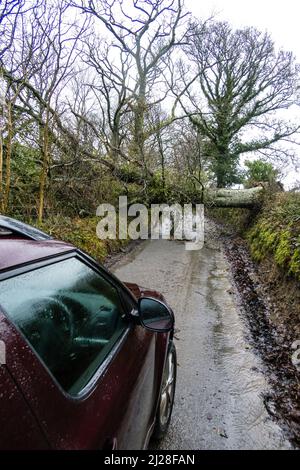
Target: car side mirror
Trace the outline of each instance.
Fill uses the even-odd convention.
[[[147,329],[157,332],[168,332],[172,330],[174,326],[174,316],[172,311],[162,302],[156,299],[148,297],[143,297],[139,299],[138,306],[139,317],[142,325]]]

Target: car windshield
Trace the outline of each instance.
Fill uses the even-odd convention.
[[[11,320],[21,331],[35,352],[63,389],[72,395],[77,395],[82,390],[92,377],[127,326],[122,304],[117,289],[103,277],[80,260],[76,258],[70,258],[8,279],[0,282],[0,304],[4,311]]]

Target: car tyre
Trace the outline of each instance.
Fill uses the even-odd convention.
[[[158,406],[155,425],[153,433],[153,439],[158,440],[162,439],[165,435],[168,429],[170,423],[173,407],[175,394],[177,371],[177,360],[176,349],[174,343],[172,342],[169,348],[164,370],[161,391]]]

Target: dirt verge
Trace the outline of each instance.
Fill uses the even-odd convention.
[[[117,251],[111,254],[107,255],[102,263],[107,269],[111,268],[121,261],[124,256],[125,255],[132,252],[138,248],[144,241],[139,239],[137,240],[132,240],[125,246],[121,248]]]
[[[273,391],[264,398],[265,406],[273,417],[285,430],[294,447],[300,447],[300,373],[292,363],[292,356],[293,352],[292,343],[300,338],[295,336],[299,330],[299,319],[297,315],[292,315],[289,309],[289,303],[287,299],[291,299],[291,308],[299,308],[295,296],[299,295],[299,291],[293,284],[286,285],[268,282],[268,269],[262,269],[252,262],[245,242],[242,238],[235,236],[226,237],[224,249],[232,268],[232,274],[240,295],[239,300],[250,328],[252,345],[263,359],[267,376]]]

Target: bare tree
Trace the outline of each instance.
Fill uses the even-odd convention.
[[[26,0],[26,4],[24,0],[0,0],[0,63],[3,55],[11,46],[13,42],[19,18],[21,16],[33,8],[38,4],[39,0]]]
[[[267,33],[262,33],[251,27],[235,31],[225,22],[210,22],[205,25],[197,23],[191,24],[190,44],[186,50],[188,56],[195,65],[195,75],[197,79],[187,90],[186,99],[181,99],[182,105],[201,135],[206,137],[211,142],[211,150],[218,187],[223,187],[234,182],[236,169],[241,154],[258,151],[272,152],[276,143],[290,139],[299,129],[298,125],[289,124],[279,117],[278,111],[287,108],[293,103],[296,75],[292,53],[280,51],[276,53],[273,41]]]
[[[211,161],[209,151],[209,144],[208,140],[200,134],[198,130],[187,118],[174,127],[172,142],[172,151],[174,163],[180,176],[186,181],[189,187],[192,187],[194,195],[199,195],[198,200],[203,199],[204,190],[212,183]],[[181,186],[185,186],[183,182]]]
[[[2,196],[3,196],[2,186],[3,180],[3,133],[5,130],[5,111],[6,107],[5,105],[6,99],[4,90],[6,89],[6,83],[4,82],[1,67],[3,54],[10,48],[12,44],[17,23],[17,19],[24,5],[24,2],[19,0],[1,0],[0,3],[0,84],[2,89],[0,107],[0,148],[0,188],[1,206],[3,206]]]
[[[6,88],[4,96],[3,109],[3,117],[5,120],[5,125],[0,131],[0,193],[1,209],[4,213],[8,210],[11,185],[11,168],[12,148],[13,140],[15,133],[14,111],[14,107],[21,90],[21,84],[17,87],[12,88],[9,84],[5,84]],[[3,189],[3,149],[4,140],[2,136],[6,130],[6,135],[5,142],[6,146],[5,153],[5,188]]]
[[[62,112],[61,105],[58,104],[60,94],[75,72],[74,64],[79,53],[76,46],[79,38],[86,28],[86,21],[79,25],[74,21],[70,22],[68,18],[69,10],[69,4],[64,0],[58,0],[48,6],[44,3],[31,11],[29,19],[32,25],[26,33],[24,42],[28,47],[27,55],[30,59],[29,64],[29,74],[19,74],[17,70],[8,70],[7,66],[3,71],[4,76],[13,88],[21,87],[23,91],[18,96],[18,102],[14,107],[20,112],[26,113],[35,119],[38,125],[39,133],[39,144],[41,156],[40,186],[38,208],[38,220],[42,220],[44,209],[45,191],[50,164],[51,146],[53,133],[54,119],[56,124]]]
[[[133,139],[131,149],[132,154],[143,163],[145,177],[148,173],[148,169],[144,146],[149,134],[145,129],[145,116],[149,107],[163,101],[168,92],[162,79],[162,70],[165,66],[166,57],[178,46],[183,43],[185,36],[185,21],[187,14],[184,9],[182,0],[134,0],[126,3],[121,0],[110,1],[102,0],[98,2],[83,0],[71,3],[84,12],[93,16],[96,20],[104,25],[112,40],[114,47],[120,50],[124,62],[134,61],[134,73],[131,74],[128,89],[130,96],[129,102],[133,116]]]
[[[88,67],[90,79],[85,79],[84,87],[91,91],[94,98],[94,105],[93,122],[85,114],[84,119],[86,124],[90,126],[95,135],[104,146],[108,155],[114,162],[118,162],[119,158],[126,162],[130,161],[130,156],[124,152],[123,145],[124,141],[128,140],[129,132],[129,115],[131,112],[129,105],[130,81],[130,74],[133,64],[130,56],[121,50],[116,51],[114,46],[102,39],[97,37],[96,32],[95,31],[85,40],[85,53],[83,56],[83,61]]]
[[[13,14],[16,15],[19,13],[24,5],[24,1],[20,0],[1,0],[0,7],[0,24],[2,24],[7,17]]]
[[[24,1],[14,0],[1,0],[0,3],[0,58],[5,51],[9,48],[12,43],[16,26],[17,15],[21,12],[24,5]]]
[[[13,139],[16,133],[15,112],[15,106],[23,88],[23,80],[27,80],[34,74],[35,66],[32,59],[38,47],[36,34],[32,30],[29,34],[26,22],[26,12],[30,11],[34,11],[35,7],[28,4],[28,11],[22,10],[23,2],[17,5],[16,2],[6,2],[7,6],[5,20],[11,20],[10,16],[14,15],[13,21],[9,23],[11,27],[11,42],[10,47],[2,50],[2,54],[0,60],[0,73],[2,89],[0,108],[2,116],[2,121],[0,131],[0,179],[1,207],[4,212],[8,211],[11,180],[11,163]],[[3,151],[5,141],[5,188],[3,192]],[[7,80],[6,72],[8,71],[12,75],[19,79],[17,84],[14,80]]]

